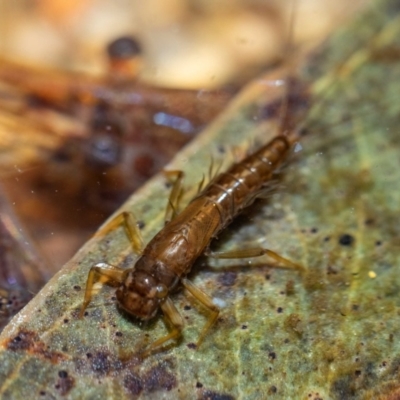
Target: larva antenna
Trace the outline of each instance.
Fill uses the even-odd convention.
[[[285,82],[285,86],[283,92],[283,96],[279,113],[278,122],[279,131],[278,134],[285,134],[285,129],[286,129],[284,121],[285,121],[288,112],[289,106],[289,98],[290,82],[289,75],[293,72],[293,60],[289,65],[287,70],[288,72],[284,78]],[[286,64],[290,54],[293,46],[292,45],[294,38],[294,29],[295,19],[297,8],[297,0],[291,0],[288,8],[289,12],[287,36],[283,43],[285,43],[283,51],[283,55],[282,59],[284,59]]]

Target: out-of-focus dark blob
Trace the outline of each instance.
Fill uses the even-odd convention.
[[[121,148],[117,138],[114,132],[116,127],[111,125],[107,125],[102,132],[97,133],[91,138],[89,140],[86,147],[87,161],[92,165],[97,165],[101,168],[102,167],[106,168],[115,165],[119,162],[121,153]]]
[[[112,118],[107,115],[108,108],[106,104],[99,103],[94,109],[92,124],[92,133],[84,145],[84,149],[85,157],[88,167],[101,168],[105,168],[106,169],[114,166],[121,162],[122,152],[122,133],[117,121],[113,121]]]
[[[129,36],[123,36],[113,41],[107,46],[107,50],[108,56],[112,59],[129,59],[142,53],[141,47],[137,40],[133,37]]]
[[[123,36],[111,42],[107,47],[107,53],[109,61],[109,68],[110,80],[115,82],[122,81],[122,82],[136,79],[143,65],[142,54],[142,49],[138,41],[134,37],[128,36]]]

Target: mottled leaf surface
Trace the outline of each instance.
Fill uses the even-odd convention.
[[[82,320],[78,319],[87,273],[93,264],[103,261],[129,268],[135,259],[122,229],[111,232],[105,238],[92,238],[11,323],[0,336],[0,392],[2,398],[70,398],[74,399],[133,398],[263,399],[269,397],[280,399],[359,399],[396,398],[400,395],[399,380],[400,351],[398,333],[400,329],[399,225],[398,216],[400,193],[397,189],[400,169],[398,83],[400,79],[398,1],[374,4],[374,9],[348,29],[340,32],[302,70],[300,78],[309,84],[313,100],[310,114],[303,123],[304,139],[294,152],[273,195],[266,201],[258,203],[231,225],[214,246],[221,248],[239,248],[256,244],[266,246],[304,265],[307,271],[304,275],[278,268],[267,259],[255,261],[242,260],[212,262],[201,259],[190,279],[223,305],[221,317],[198,351],[193,348],[206,316],[189,294],[179,292],[172,298],[186,321],[182,341],[142,360],[136,355],[147,344],[163,335],[166,330],[161,317],[144,326],[119,312],[113,300],[114,288],[102,288]],[[170,169],[182,168],[186,173],[186,201],[195,192],[197,184],[208,167],[211,153],[216,162],[232,160],[232,150],[249,147],[251,137],[266,140],[274,133],[274,127],[261,118],[265,110],[267,79],[260,79],[248,88],[198,140],[177,156]],[[134,195],[122,209],[132,210],[142,223],[145,240],[149,240],[161,227],[169,190],[164,177],[158,176]]]

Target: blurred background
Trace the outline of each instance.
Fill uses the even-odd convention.
[[[188,88],[215,87],[233,80],[242,79],[287,55],[285,49],[322,37],[343,18],[351,6],[346,1],[305,0],[150,0],[145,2],[124,0],[111,1],[107,0],[23,0],[16,2],[1,0],[0,51],[8,57],[20,59],[26,62],[82,71],[93,74],[103,74],[105,66],[105,45],[119,36],[134,35],[142,46],[145,60],[141,78],[157,85]]]

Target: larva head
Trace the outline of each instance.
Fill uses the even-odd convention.
[[[168,292],[166,286],[157,282],[150,274],[140,271],[128,270],[121,285],[116,292],[116,296],[119,304],[125,311],[134,316],[143,320],[151,319],[156,313],[160,303],[167,296]]]

